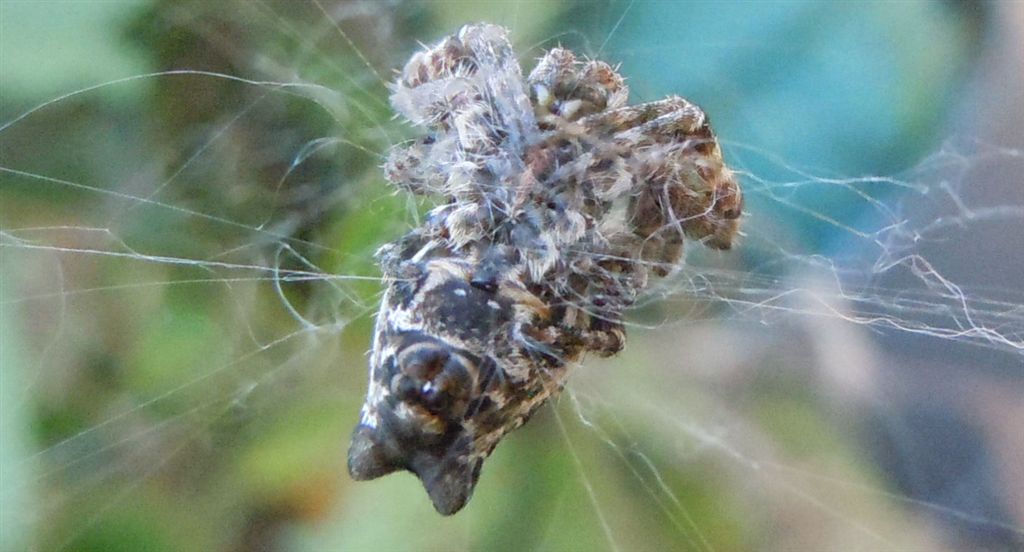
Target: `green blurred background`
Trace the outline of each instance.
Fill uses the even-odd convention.
[[[1,2],[0,7],[0,465],[3,550],[871,550],[1012,549],[1021,544],[1024,506],[1020,424],[1024,422],[1022,281],[1020,159],[1019,39],[1024,31],[1020,5],[947,2],[427,2],[266,0]],[[746,235],[739,249],[726,253],[690,252],[687,268],[634,313],[630,347],[615,360],[585,363],[562,398],[498,447],[468,508],[450,519],[437,516],[415,478],[405,473],[362,484],[348,479],[343,456],[365,389],[366,352],[379,288],[371,254],[381,243],[401,234],[430,205],[389,191],[377,169],[388,146],[415,134],[390,114],[385,84],[416,48],[479,19],[509,26],[527,70],[544,49],[560,43],[587,55],[621,64],[637,102],[678,92],[707,110],[748,192]],[[919,253],[963,284],[978,324],[1008,339],[959,332],[958,297],[919,271],[879,269],[887,258]],[[863,322],[859,317],[887,316],[898,324]],[[979,243],[987,256],[967,263]]]

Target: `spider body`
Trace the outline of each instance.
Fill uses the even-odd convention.
[[[524,80],[503,27],[483,24],[466,26],[456,34],[413,56],[393,89],[392,103],[405,118],[427,130],[426,137],[392,150],[384,170],[390,182],[407,192],[444,198],[422,225],[377,252],[387,285],[376,323],[367,398],[349,450],[349,469],[355,479],[370,479],[404,468],[419,476],[439,513],[452,514],[468,502],[484,462],[504,435],[525,423],[531,414],[564,386],[569,367],[587,352],[607,356],[620,351],[626,339],[621,315],[654,276],[666,276],[681,260],[684,238],[727,250],[736,235],[743,202],[737,182],[725,164],[704,112],[679,96],[629,108],[627,85],[612,67],[601,61],[580,62],[565,48],[549,50]]]

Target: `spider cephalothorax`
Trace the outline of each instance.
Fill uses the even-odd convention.
[[[550,49],[525,80],[503,27],[481,24],[463,27],[458,34],[412,56],[394,87],[391,102],[403,117],[426,130],[425,137],[393,150],[384,169],[390,182],[411,193],[435,195],[443,200],[422,225],[377,252],[387,285],[378,316],[370,363],[369,391],[349,450],[349,469],[355,479],[369,479],[403,468],[419,476],[439,513],[450,514],[460,509],[472,495],[483,462],[506,433],[522,425],[533,412],[564,385],[568,366],[588,351],[611,356],[624,346],[623,312],[646,286],[650,275],[666,276],[681,259],[684,237],[722,250],[732,246],[743,204],[740,191],[701,109],[678,96],[637,106],[625,106],[629,90],[616,70],[602,61],[579,61],[568,49]]]

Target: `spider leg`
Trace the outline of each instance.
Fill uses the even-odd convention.
[[[406,65],[392,92],[391,101],[396,110],[413,123],[440,133],[454,129],[462,142],[460,146],[469,153],[489,152],[501,145],[517,154],[537,131],[532,108],[523,83],[522,74],[505,29],[494,25],[466,25],[457,34],[415,54]]]
[[[626,337],[624,325],[620,322],[600,317],[593,316],[588,329],[582,332],[582,340],[586,349],[593,352],[602,357],[609,357],[619,352],[624,348]]]
[[[585,116],[608,109],[616,109],[626,104],[629,92],[624,80],[613,67],[602,61],[578,61],[572,52],[563,48],[555,48],[545,53],[527,79],[530,95],[535,105],[538,116],[542,121],[573,121]]]
[[[631,205],[630,218],[638,235],[647,238],[659,231],[665,234],[665,246],[655,257],[667,261],[681,256],[681,244],[678,239],[683,235],[716,249],[728,249],[738,229],[738,219],[742,212],[742,198],[739,187],[731,171],[725,166],[719,144],[703,111],[694,104],[680,97],[673,96],[657,102],[615,110],[584,119],[581,124],[596,130],[614,128],[614,141],[629,158],[630,169],[636,182]]]
[[[431,162],[432,145],[433,139],[422,138],[407,144],[394,146],[389,153],[383,168],[386,179],[393,185],[402,190],[415,194],[423,195],[442,191],[445,179]]]

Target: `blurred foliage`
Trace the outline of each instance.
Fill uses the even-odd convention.
[[[25,410],[19,407],[21,400],[21,390],[25,389],[25,361],[23,357],[21,330],[9,309],[0,307],[0,390],[0,491],[0,534],[4,538],[0,545],[6,550],[26,547],[31,538],[30,527],[26,520],[22,518],[22,512],[32,511],[36,506],[31,488],[23,483],[31,477],[32,470],[22,460],[31,454],[30,421]],[[9,290],[11,284],[8,270],[0,270],[0,305],[6,304],[10,297]],[[0,248],[0,267],[4,267],[5,253]]]
[[[795,165],[846,174],[897,171],[934,146],[974,51],[976,22],[943,3],[661,3],[348,2],[140,1],[134,2],[4,3],[0,10],[4,121],[73,90],[84,92],[52,103],[2,132],[1,166],[82,184],[74,187],[4,172],[0,177],[0,228],[48,227],[64,247],[136,253],[136,257],[19,255],[0,248],[3,299],[59,291],[56,299],[6,303],[1,313],[4,549],[17,550],[31,537],[39,550],[594,550],[609,546],[602,524],[623,549],[784,549],[792,542],[772,532],[785,509],[744,483],[748,474],[686,449],[679,430],[646,414],[648,406],[713,418],[714,402],[683,385],[663,386],[664,359],[639,353],[626,365],[599,365],[607,394],[622,388],[650,403],[628,411],[592,404],[597,430],[578,423],[573,401],[566,397],[504,443],[487,466],[471,507],[454,518],[438,519],[411,475],[355,484],[345,475],[344,446],[360,406],[377,285],[371,254],[380,243],[402,232],[426,206],[389,193],[376,169],[387,146],[412,134],[391,119],[383,83],[421,41],[429,42],[471,19],[510,25],[527,61],[558,42],[621,63],[638,100],[679,92],[706,107],[727,143],[728,155],[745,170],[769,180],[777,166],[758,153],[769,151]],[[825,425],[807,381],[760,384],[760,394],[722,397],[791,458],[828,456],[847,474],[870,472],[842,436]],[[750,208],[781,243],[806,239],[823,244],[833,238],[814,220],[800,222],[755,198]],[[267,270],[238,274],[222,266],[139,261],[138,255],[372,277],[367,281],[285,279],[278,293]],[[810,209],[830,205],[851,224],[862,214],[842,211],[843,195],[790,198]],[[27,501],[39,503],[35,519],[11,528],[9,512]],[[41,455],[26,462],[20,438],[28,432]],[[120,82],[125,76],[184,69],[194,71]],[[321,86],[253,85],[238,79]],[[310,321],[304,330],[288,307]]]

